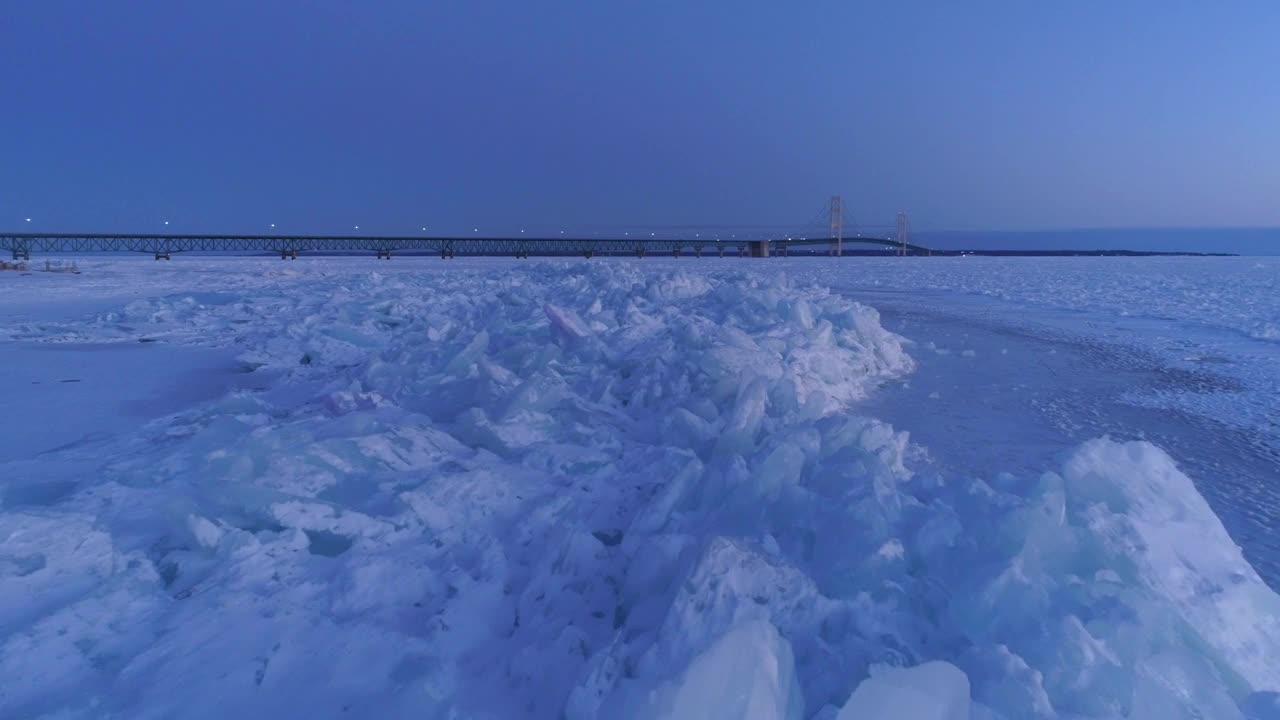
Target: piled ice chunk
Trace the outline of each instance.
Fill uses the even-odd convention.
[[[948,662],[932,661],[910,668],[873,668],[871,677],[861,682],[835,720],[861,720],[897,718],[903,720],[969,720],[969,682],[964,673]]]
[[[675,688],[669,691],[670,707],[639,715],[676,720],[801,720],[803,703],[795,676],[791,652],[788,644],[768,622],[754,620],[735,627],[717,639],[711,647],[692,661]],[[658,703],[668,702],[667,698],[659,698]]]
[[[0,715],[317,715],[594,718],[689,717],[809,718],[914,717],[1269,717],[1280,685],[1280,600],[1258,580],[1187,478],[1153,446],[1095,441],[1040,478],[941,478],[913,473],[908,435],[850,410],[873,385],[912,369],[899,339],[882,328],[874,311],[815,287],[748,272],[689,274],[612,263],[548,263],[499,272],[283,275],[233,301],[150,298],[102,321],[178,341],[239,342],[260,389],[233,394],[95,445],[67,449],[47,462],[81,474],[49,507],[0,506]]]
[[[1149,444],[1094,441],[1074,452],[1061,473],[997,488],[977,480],[938,484],[902,475],[892,449],[863,430],[860,461],[833,463],[822,458],[826,446],[852,435],[846,423],[818,423],[817,447],[781,485],[754,482],[751,471],[730,461],[719,478],[715,458],[708,464],[700,493],[689,488],[686,503],[658,500],[668,518],[664,531],[643,539],[634,527],[625,544],[653,593],[651,549],[673,546],[672,519],[679,518],[687,560],[663,601],[647,600],[632,613],[623,639],[610,646],[574,699],[572,718],[620,715],[670,682],[671,670],[706,655],[718,639],[749,623],[768,623],[790,641],[785,652],[762,662],[768,667],[793,658],[808,714],[845,706],[840,717],[969,717],[971,697],[974,717],[1253,717],[1280,685],[1280,602],[1245,562],[1205,503],[1165,454]],[[875,666],[905,667],[946,659],[948,681],[876,674]],[[776,451],[759,453],[751,464],[764,470]],[[611,674],[617,666],[632,668],[627,679]],[[874,676],[853,694],[858,679]],[[876,711],[892,704],[897,714]]]

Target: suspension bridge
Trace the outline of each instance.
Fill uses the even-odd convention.
[[[773,237],[732,238],[703,238],[699,232],[692,238],[633,238],[629,236],[607,238],[571,236],[459,237],[258,234],[0,233],[0,251],[9,253],[14,260],[29,260],[34,253],[143,253],[165,261],[183,252],[276,254],[283,259],[295,259],[301,254],[370,254],[385,260],[397,254],[437,254],[444,259],[461,256],[506,256],[524,258],[535,256],[673,256],[788,257],[795,248],[825,247],[826,254],[840,256],[846,243],[875,246],[900,255],[930,255],[933,251],[908,241],[906,213],[899,213],[895,237],[844,236],[844,209],[839,197],[831,198],[828,227],[811,233],[815,228],[805,225],[790,233],[775,233]]]

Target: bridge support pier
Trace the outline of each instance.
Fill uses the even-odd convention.
[[[294,249],[281,250],[281,260],[289,259],[296,260],[298,256],[298,251]]]
[[[167,261],[171,259],[170,253],[166,251],[162,252],[156,252],[153,258],[157,261],[163,259]]]
[[[377,252],[376,259],[384,259],[391,260],[391,249],[379,249]]]
[[[769,240],[761,240],[759,241],[752,241],[750,244],[750,253],[751,257],[759,257],[761,258],[770,256]]]
[[[30,261],[30,255],[29,250],[21,249],[14,249],[12,252],[12,258],[14,261],[21,260]]]
[[[591,259],[594,255],[594,251],[592,250],[586,250],[582,253],[586,259]]]
[[[680,257],[680,250],[679,248],[675,248],[672,252],[672,256],[676,258]]]
[[[645,252],[643,248],[637,248],[636,254],[637,253],[637,258],[641,258],[645,257]]]

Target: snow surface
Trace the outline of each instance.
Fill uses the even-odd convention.
[[[1259,577],[1192,481],[1165,452],[1148,442],[1090,439],[1038,471],[972,476],[921,472],[928,449],[860,410],[884,382],[909,382],[917,364],[871,308],[850,299],[836,276],[851,261],[579,262],[182,259],[167,263],[108,260],[80,262],[84,275],[0,277],[0,362],[22,368],[6,428],[56,423],[71,406],[37,415],[49,389],[83,388],[88,411],[72,434],[32,451],[33,432],[4,434],[0,467],[0,717],[278,717],[817,718],[898,717],[1274,718],[1280,686],[1280,599]],[[945,356],[971,364],[999,350],[979,346]]]

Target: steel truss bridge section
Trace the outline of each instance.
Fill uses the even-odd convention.
[[[33,253],[141,253],[168,260],[174,254],[186,252],[248,253],[272,254],[294,259],[303,253],[336,254],[369,254],[388,259],[394,254],[439,254],[443,259],[459,256],[600,256],[695,255],[764,257],[788,255],[793,246],[834,246],[835,238],[817,238],[770,240],[633,239],[539,238],[376,236],[226,235],[189,235],[63,233],[51,234],[11,233],[0,235],[0,251],[9,253],[13,259],[29,259]],[[888,238],[843,238],[843,243],[860,243],[901,250],[903,243]],[[906,244],[906,252],[913,254],[931,254],[927,248]]]

